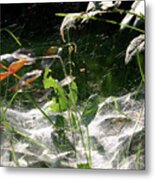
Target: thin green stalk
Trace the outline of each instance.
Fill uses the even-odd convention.
[[[140,56],[138,52],[137,54],[137,62],[141,76],[143,82],[145,82],[144,72],[143,71],[140,61]]]
[[[71,117],[72,119],[71,114],[70,108],[68,111],[69,122],[70,124],[70,129],[75,146],[76,144],[74,127],[72,127]],[[65,66],[63,61],[61,57],[59,55],[59,59],[64,73],[64,76],[67,77],[67,74]],[[71,56],[69,52],[68,54],[68,59],[70,66],[70,70],[69,74],[71,75],[72,73],[71,60]],[[68,31],[68,42],[70,42],[69,29]],[[71,92],[71,88],[69,83],[69,86],[68,84],[69,92]],[[76,150],[76,145],[75,148],[75,155],[77,155]],[[71,101],[73,99],[72,97]]]
[[[89,162],[91,168],[92,165],[92,160],[91,149],[91,145],[89,132],[89,128],[87,126],[86,130],[87,136],[88,146],[89,158]]]
[[[6,112],[7,110],[11,105],[18,93],[18,91],[16,91],[9,102],[4,110],[3,111],[3,106],[2,108],[2,112],[1,110],[2,114],[2,120],[5,128],[8,134],[9,134],[10,130],[11,129],[9,124],[6,120]],[[12,150],[12,152],[11,150],[13,157],[14,161],[18,167],[19,165],[19,163],[17,159],[13,143],[13,137],[9,137],[11,138],[10,141],[10,146]]]
[[[81,137],[82,145],[84,149],[84,153],[88,164],[89,164],[89,156],[87,154],[87,150],[86,145],[85,143],[83,134],[80,122],[77,114],[77,110],[74,100],[75,99],[71,97],[71,101],[73,102],[74,109],[75,115],[76,113],[76,117],[75,120],[76,118],[76,123],[78,126],[79,132]],[[68,50],[68,55],[69,69],[69,74],[72,75],[72,66],[71,55],[69,51]],[[67,35],[68,44],[70,43],[70,39],[69,30],[68,28]],[[69,91],[71,91],[71,87],[70,84],[68,85]],[[74,131],[72,131],[73,134],[72,135],[74,136]],[[70,124],[72,125],[71,122],[71,118],[70,120]],[[70,46],[67,47],[70,48]],[[72,127],[70,128],[74,129]]]
[[[9,108],[16,97],[18,93],[18,91],[16,91],[9,102],[8,103],[6,107],[4,109],[3,106],[3,102],[1,102],[1,116],[0,123],[3,123],[6,130],[7,131],[9,132],[10,131],[10,127],[7,121],[6,120],[6,112],[8,108]]]
[[[84,153],[88,164],[89,164],[89,156],[87,155],[87,151],[86,144],[85,143],[83,134],[80,121],[79,122],[78,114],[76,106],[74,102],[74,98],[72,98],[73,104],[73,106],[75,114],[76,118],[75,116],[76,122],[77,126],[78,124],[78,129],[81,137],[82,145],[84,149]],[[68,84],[69,90],[71,90],[70,84],[69,86]],[[70,122],[71,124],[71,120],[70,118]]]
[[[18,130],[12,125],[10,125],[10,126],[14,133],[15,133],[21,136],[30,142],[42,148],[47,150],[47,148],[50,152],[51,150],[51,149],[43,144],[35,140],[26,134],[25,134],[22,132],[21,132]],[[17,160],[16,153],[15,155],[15,150],[12,142],[9,144],[11,144],[11,148],[13,149],[14,154],[13,155],[15,160]]]
[[[1,29],[4,31],[5,31],[11,35],[11,36],[16,42],[19,46],[22,46],[21,42],[20,42],[16,36],[8,29],[6,28]]]
[[[59,55],[58,59],[59,58],[63,71],[65,77],[67,77],[67,74],[64,63],[61,57]]]
[[[50,150],[52,150],[46,146],[45,145],[38,142],[33,139],[27,135],[22,132],[21,132],[14,127],[15,126],[10,125],[14,132],[19,135],[28,140],[32,143],[42,148]]]
[[[82,144],[84,149],[84,153],[88,164],[89,164],[89,158],[87,154],[87,150],[86,145],[85,143],[83,134],[80,122],[78,118],[77,117],[77,122],[79,131],[81,138]]]
[[[18,93],[18,91],[16,91],[7,105],[4,111],[2,112],[5,114],[8,108],[9,108],[16,97]]]
[[[137,89],[137,91],[134,97],[136,99],[141,89],[144,84],[142,80],[141,81]]]
[[[4,102],[5,100],[6,98],[7,100],[8,91],[7,90],[9,86],[9,82],[10,76],[7,78],[6,87],[6,88],[4,96]]]
[[[101,18],[93,17],[89,17],[88,19],[101,21],[104,22],[116,25],[123,26],[130,29],[137,31],[141,33],[144,33],[145,31],[139,28],[132,26],[128,24],[119,23],[119,22],[112,20]],[[85,18],[87,17],[82,17]]]
[[[55,125],[48,115],[44,112],[36,102],[32,97],[29,97],[31,96],[27,94],[27,93],[25,93],[26,97],[31,101],[34,106],[34,107],[38,108],[38,109],[47,119],[54,127]]]
[[[10,130],[9,125],[6,120],[6,112],[7,110],[11,105],[18,93],[18,91],[16,91],[7,105],[5,109],[4,110],[2,106],[1,110],[2,109],[1,113],[3,114],[1,114],[2,120],[6,130],[9,132]]]
[[[84,153],[88,164],[89,164],[89,158],[87,154],[86,143],[85,145],[84,136],[82,130],[80,121],[79,121],[77,109],[75,103],[72,104],[74,104],[73,107],[75,114],[76,118],[75,116],[76,123],[78,127],[79,132],[81,137],[82,145],[84,149]],[[69,90],[71,90],[70,84],[69,86],[68,84]],[[70,124],[72,125],[71,120],[70,118]],[[72,98],[72,101],[75,101],[73,99],[75,98]],[[72,127],[70,128],[73,129]]]
[[[10,144],[12,151],[12,153],[14,161],[16,163],[16,167],[17,165],[19,168],[19,163],[16,155],[13,143],[13,139],[12,136],[10,140]]]
[[[116,97],[113,97],[115,108],[117,112],[120,112],[119,106],[117,102]]]
[[[74,142],[74,145],[76,145],[75,136],[75,130],[72,124],[72,120],[71,122],[72,117],[72,113],[70,109],[69,108],[68,113],[69,120],[71,135],[72,133],[72,138]],[[75,148],[76,150],[76,147]]]
[[[69,51],[70,46],[68,46],[68,56],[69,70],[69,74],[72,75],[72,65],[71,56],[70,49]],[[69,30],[68,28],[67,35],[68,42],[70,42],[70,37]]]
[[[66,13],[58,13],[55,15],[63,17],[67,16],[67,15],[75,18],[76,20],[76,18],[79,19],[87,19],[88,20],[89,19],[97,21],[100,21],[108,23],[117,25],[126,27],[127,28],[137,31],[141,33],[144,33],[145,31],[139,28],[132,26],[128,24],[119,23],[119,22],[113,20],[102,18],[95,17],[91,16],[83,15],[79,14],[81,15],[74,15],[74,17],[71,13],[71,15]]]

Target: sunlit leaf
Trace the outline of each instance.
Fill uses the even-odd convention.
[[[67,110],[68,106],[67,97],[66,99],[65,93],[59,82],[55,80],[55,79],[50,76],[48,77],[49,72],[50,72],[49,68],[46,68],[44,76],[43,83],[45,88],[53,88],[54,91],[56,95],[56,98],[52,98],[53,104],[50,106],[51,110],[55,111],[56,112],[61,112],[65,110]]]
[[[53,103],[49,106],[51,110],[51,111],[56,112],[60,112],[60,108],[58,103],[57,102],[56,98],[53,97],[52,100]]]
[[[51,87],[51,78],[49,77],[47,77],[51,71],[47,66],[45,69],[45,70],[44,74],[43,79],[44,88],[47,89]]]
[[[82,164],[77,164],[77,168],[82,169],[90,169],[91,168],[90,164],[86,163],[80,163]]]

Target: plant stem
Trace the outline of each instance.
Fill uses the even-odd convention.
[[[18,39],[9,29],[5,28],[1,30],[8,32],[11,36],[16,42],[19,46],[23,46],[22,45],[21,43]]]
[[[25,93],[26,97],[30,100],[35,107],[38,108],[38,109],[46,118],[55,128],[55,125],[48,115],[44,112],[36,102],[32,97],[29,97],[31,96],[27,94],[27,93]]]
[[[142,66],[140,60],[140,56],[138,52],[137,55],[137,62],[141,76],[143,82],[145,82],[144,71],[143,73]]]
[[[91,144],[90,140],[89,129],[87,125],[86,130],[87,136],[88,146],[89,156],[89,160],[90,168],[92,165],[92,161],[91,148]]]
[[[14,147],[13,142],[13,137],[11,137],[10,142],[10,144],[12,151],[13,158],[16,164],[16,166],[20,167],[19,166],[19,163],[17,159],[17,158]]]
[[[85,143],[83,134],[81,126],[81,124],[78,118],[77,117],[77,122],[79,131],[81,138],[82,144],[84,149],[84,153],[88,164],[89,164],[89,158],[87,154],[86,144]]]
[[[70,46],[69,44],[68,49],[68,56],[69,70],[69,75],[72,75],[72,67],[71,54],[70,49],[69,51]],[[67,35],[68,43],[70,43],[70,37],[69,30],[68,28]]]

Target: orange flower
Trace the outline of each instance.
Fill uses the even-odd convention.
[[[20,59],[20,60],[13,63],[8,67],[8,71],[11,73],[9,74],[13,74],[19,70],[24,66],[27,61],[26,59]]]
[[[0,81],[4,80],[4,79],[10,75],[10,73],[8,72],[2,72],[4,73],[0,73]]]
[[[8,77],[8,76],[12,74],[16,77],[18,77],[15,73],[23,67],[27,61],[26,59],[20,59],[20,60],[13,63],[8,67],[4,66],[6,65],[0,64],[0,68],[1,66],[2,68],[7,70],[7,72],[4,72],[0,73],[0,81],[1,81]]]

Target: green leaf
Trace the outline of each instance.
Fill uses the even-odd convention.
[[[81,122],[87,127],[89,124],[94,118],[97,112],[98,108],[99,99],[97,94],[93,94],[95,95],[91,95],[88,100],[84,109],[83,113],[81,117]]]
[[[46,66],[44,74],[43,79],[44,88],[47,89],[51,87],[51,78],[49,77],[48,76],[51,71],[48,66],[47,68]]]
[[[55,112],[61,112],[65,110],[67,110],[68,106],[68,102],[63,88],[61,87],[60,83],[50,76],[48,78],[48,76],[51,71],[48,67],[45,70],[43,81],[44,87],[47,88],[53,88],[54,91],[56,95],[56,97],[52,98],[53,103],[54,104],[50,105],[51,110]]]
[[[91,168],[90,164],[86,163],[80,163],[82,164],[77,164],[77,168],[84,169],[90,169]]]
[[[59,115],[56,116],[55,126],[57,129],[64,128],[65,124],[65,118],[63,116]]]
[[[52,102],[53,102],[50,106],[51,111],[55,112],[59,112],[60,111],[59,104],[57,102],[56,98],[52,98]]]

